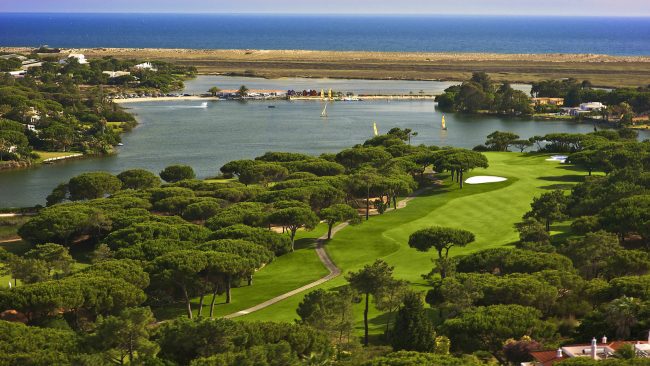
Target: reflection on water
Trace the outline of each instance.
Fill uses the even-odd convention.
[[[401,101],[335,102],[328,105],[328,118],[321,118],[322,103],[306,101],[209,102],[206,108],[200,108],[201,101],[175,101],[132,104],[128,106],[136,115],[141,124],[123,138],[124,146],[118,148],[119,154],[111,157],[82,159],[22,170],[0,172],[0,207],[43,204],[46,197],[57,184],[83,172],[103,170],[116,173],[133,168],[142,168],[157,172],[169,164],[181,163],[193,166],[200,178],[218,174],[220,167],[230,160],[255,157],[269,151],[290,151],[310,153],[315,155],[325,152],[336,152],[373,136],[372,122],[376,121],[380,134],[394,127],[410,128],[419,133],[411,143],[433,145],[450,145],[470,148],[484,142],[487,135],[496,130],[515,132],[523,138],[555,132],[592,132],[592,125],[555,121],[540,122],[516,119],[445,114],[448,131],[442,131],[440,125],[442,114],[435,111],[432,101]],[[383,82],[388,90],[392,82]],[[239,79],[230,83],[241,84],[243,80]]]

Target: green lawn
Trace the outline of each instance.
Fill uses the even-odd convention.
[[[321,224],[312,231],[298,231],[296,235],[296,250],[292,253],[287,254],[277,258],[270,264],[255,274],[253,286],[248,286],[244,282],[241,287],[232,289],[232,300],[230,304],[225,304],[225,295],[218,296],[215,311],[218,316],[230,314],[253,306],[274,297],[290,291],[321,278],[329,273],[319,260],[314,249],[316,239],[326,233],[327,228],[325,224]],[[153,309],[158,319],[167,319],[187,314],[183,304],[177,304],[177,306]],[[198,297],[193,302],[194,312],[198,311]],[[204,315],[210,310],[206,306]],[[209,304],[211,297],[204,301]]]
[[[54,158],[72,155],[74,154],[78,154],[78,152],[54,152],[44,151],[34,150],[34,152],[38,154],[40,158],[36,159],[36,163],[40,163],[44,161],[45,159]]]
[[[548,190],[569,188],[584,177],[586,173],[558,163],[545,161],[547,155],[530,155],[515,153],[486,153],[491,167],[474,171],[467,176],[492,175],[507,177],[508,182],[474,185],[467,185],[461,190],[447,178],[444,185],[411,201],[406,208],[375,217],[361,225],[349,227],[341,231],[327,245],[328,251],[335,263],[345,272],[353,271],[380,257],[395,267],[395,277],[409,280],[417,290],[426,291],[427,287],[421,276],[432,269],[431,259],[436,253],[421,253],[407,246],[408,236],[415,230],[432,225],[437,225],[461,228],[472,231],[476,236],[476,242],[464,248],[451,249],[450,255],[458,255],[488,248],[512,244],[518,237],[513,225],[521,220],[522,215],[529,210],[532,198]],[[296,318],[295,310],[302,297],[298,295],[242,318],[248,320],[264,320],[291,321]],[[371,331],[376,334],[383,332],[385,317],[373,309],[371,313]],[[346,279],[342,276],[323,285],[322,289],[345,285]],[[361,307],[357,312],[359,319],[358,326],[361,330]],[[275,282],[279,285],[283,280],[277,277]],[[565,229],[567,225],[559,225],[558,229]]]

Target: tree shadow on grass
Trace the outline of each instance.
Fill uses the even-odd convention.
[[[553,184],[551,185],[542,186],[538,187],[541,189],[550,190],[569,190],[573,188],[575,186],[572,184]]]
[[[21,241],[9,242],[1,243],[0,248],[4,248],[6,251],[15,255],[19,255],[20,256],[27,252],[28,250],[32,249],[32,246],[28,243],[22,240]]]
[[[581,172],[585,174],[583,175],[587,175],[587,171],[585,169],[575,165],[562,165],[558,166],[558,169],[566,170],[576,172]]]
[[[316,247],[316,239],[314,238],[303,238],[295,240],[294,246],[295,250],[308,249],[315,249]]]
[[[537,179],[539,180],[555,182],[572,182],[576,183],[579,182],[583,182],[585,177],[584,175],[580,175],[568,174],[569,175],[553,176],[546,176],[538,177]]]
[[[571,222],[564,222],[562,223],[555,224],[551,226],[551,230],[557,233],[551,234],[551,244],[556,246],[567,241],[569,239],[575,235],[571,228]]]

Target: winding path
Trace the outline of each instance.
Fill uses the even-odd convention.
[[[246,315],[265,308],[290,297],[320,285],[337,277],[341,274],[341,269],[335,265],[327,253],[323,245],[327,239],[327,233],[316,240],[316,253],[323,264],[328,270],[329,274],[313,282],[307,284],[301,287],[275,297],[254,306],[225,316],[224,318],[234,318]],[[417,191],[397,203],[397,207],[390,210],[400,209],[404,208],[412,200],[418,195],[429,189],[429,187]],[[347,222],[338,225],[332,229],[332,237],[338,232],[348,226]]]

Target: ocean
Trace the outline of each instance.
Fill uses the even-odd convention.
[[[262,15],[184,14],[60,14],[0,13],[0,46],[37,46],[46,44],[52,47],[75,48],[107,47],[167,48],[224,49],[285,49],[446,52],[536,53],[585,53],[619,55],[650,55],[650,18],[567,17],[442,16]]]

